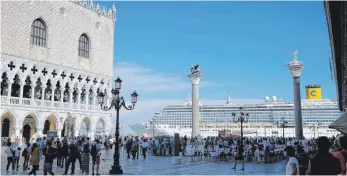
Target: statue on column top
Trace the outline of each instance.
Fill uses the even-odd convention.
[[[191,75],[199,75],[200,73],[200,69],[199,65],[194,65],[196,66],[192,66],[191,69]]]
[[[294,49],[292,55],[293,62],[297,62],[297,58],[298,50],[296,49]]]

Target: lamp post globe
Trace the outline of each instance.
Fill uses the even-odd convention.
[[[137,99],[138,95],[135,90],[131,95],[131,100],[133,104],[136,104],[137,103]]]
[[[120,90],[121,89],[121,85],[122,81],[119,77],[115,80],[115,88],[116,90]]]

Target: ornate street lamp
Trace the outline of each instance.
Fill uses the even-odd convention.
[[[283,135],[282,133],[283,136],[282,136],[285,144],[285,140],[284,129],[286,126],[286,125],[288,122],[284,120],[284,117],[281,118],[282,121],[281,122],[277,122],[277,126],[278,128],[282,128]]]
[[[119,143],[119,112],[121,108],[123,108],[127,110],[133,110],[136,103],[137,103],[137,99],[138,95],[135,90],[131,95],[131,99],[132,105],[128,106],[126,106],[125,102],[123,98],[124,97],[120,97],[120,92],[122,80],[118,77],[115,81],[115,89],[112,89],[112,98],[111,106],[109,107],[103,106],[105,93],[99,93],[99,102],[102,110],[107,111],[111,110],[113,106],[114,107],[116,111],[116,130],[115,135],[116,139],[115,146],[114,163],[109,173],[111,175],[123,174],[123,170],[121,168],[119,158],[120,160]]]
[[[243,147],[243,123],[247,123],[249,119],[249,115],[247,112],[246,115],[243,111],[243,108],[241,107],[239,108],[240,112],[240,116],[238,117],[236,117],[236,113],[232,113],[233,118],[233,122],[236,123],[240,123],[241,125],[241,144],[242,146],[240,147]]]

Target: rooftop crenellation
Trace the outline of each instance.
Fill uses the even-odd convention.
[[[82,6],[99,14],[112,19],[115,20],[116,20],[116,9],[115,4],[114,2],[111,8],[110,8],[103,6],[102,6],[98,3],[94,3],[93,0],[85,0],[81,1],[71,0],[76,4]]]

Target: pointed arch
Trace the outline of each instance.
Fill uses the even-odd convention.
[[[90,58],[90,40],[89,36],[85,33],[83,33],[79,38],[78,52],[78,56],[88,58]]]
[[[13,110],[9,109],[5,110],[5,111],[1,113],[1,120],[5,115],[5,114],[9,113],[12,117],[13,116],[14,123],[17,127],[18,126],[17,122],[17,118],[18,119],[16,114]]]
[[[99,117],[95,122],[95,127],[94,127],[96,131],[97,129],[100,128],[101,129],[100,127],[98,127],[99,121],[101,122],[103,126],[102,129],[106,129],[105,130],[107,129],[107,122],[104,117]]]
[[[55,131],[61,129],[60,116],[56,113],[51,113],[45,117],[42,122],[42,127],[44,135],[45,134],[49,131]]]
[[[89,132],[90,132],[94,129],[93,124],[92,118],[87,116],[81,116],[81,117],[78,129],[79,129],[79,134],[82,135],[89,136]]]
[[[21,121],[22,122],[18,125],[22,126],[24,121],[26,117],[30,116],[34,118],[35,120],[36,127],[39,128],[41,123],[36,113],[32,111],[29,112],[23,115],[25,116],[22,116]]]
[[[36,45],[43,47],[46,47],[47,45],[47,25],[45,21],[41,18],[37,18],[32,22],[30,34],[30,43]]]

